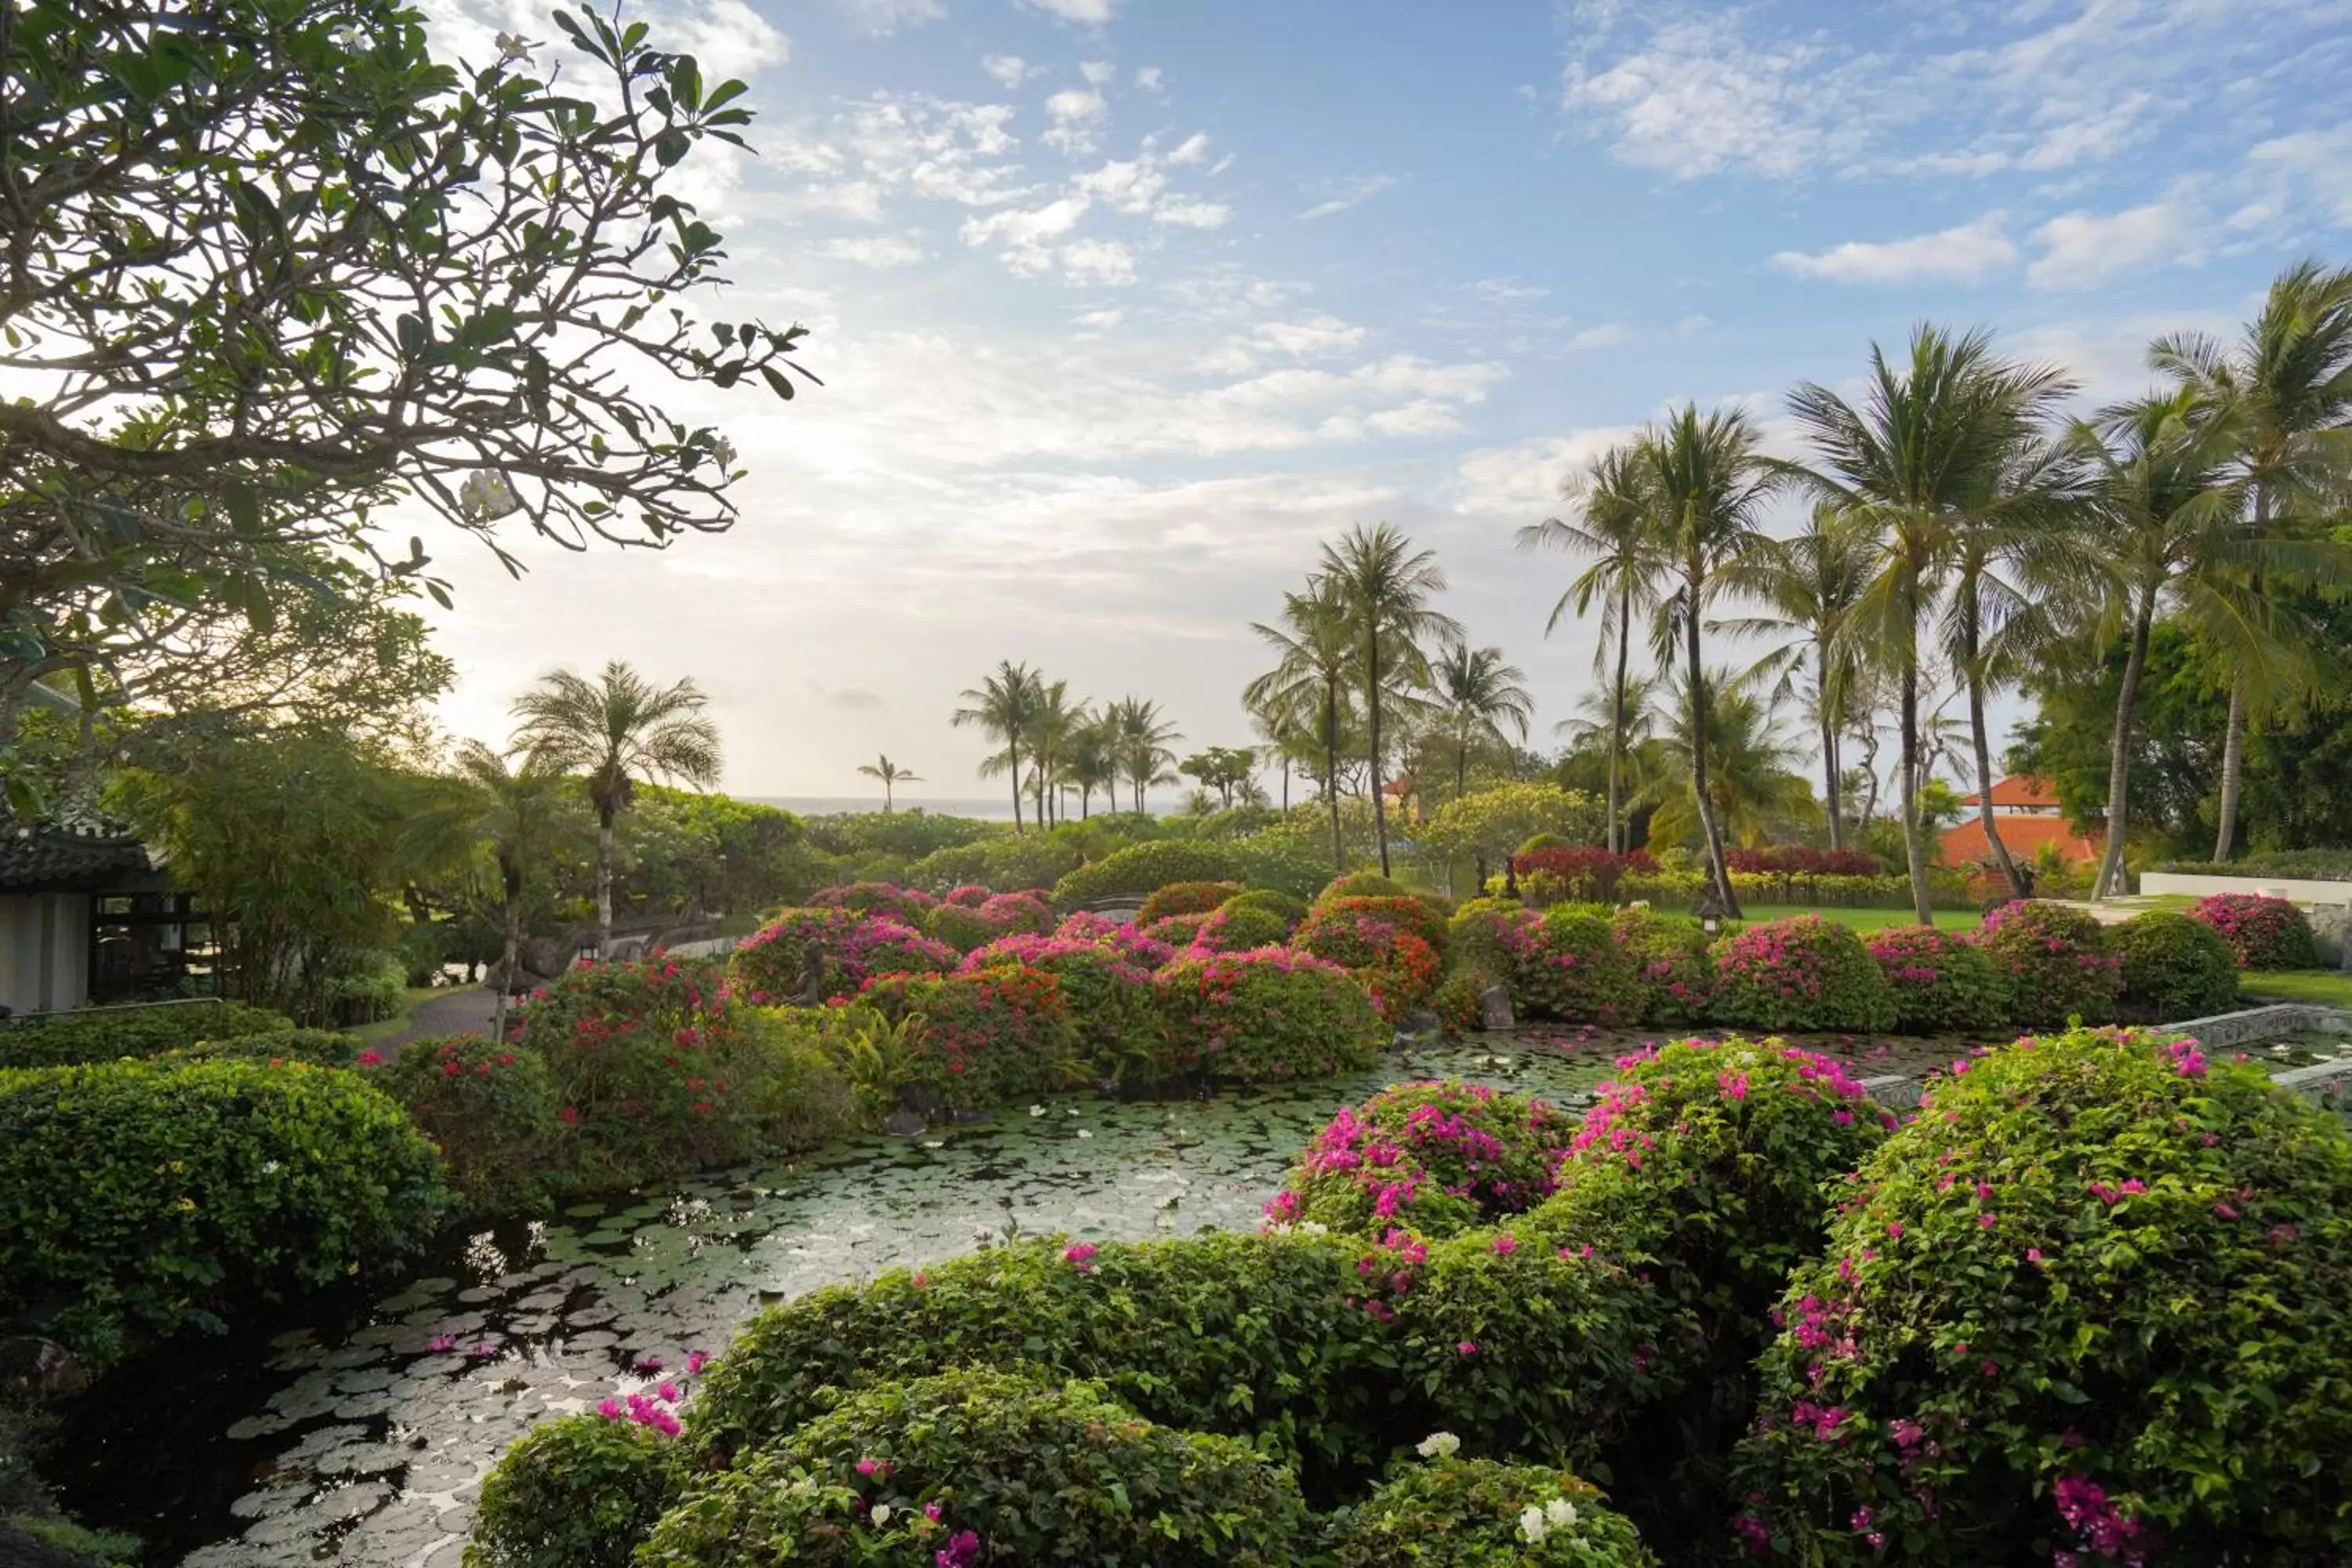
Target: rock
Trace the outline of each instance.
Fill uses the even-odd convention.
[[[884,1120],[881,1130],[888,1135],[901,1137],[920,1136],[926,1130],[926,1122],[920,1113],[908,1110],[902,1109],[889,1113]]]
[[[944,1109],[937,1090],[928,1084],[914,1082],[900,1086],[901,1107],[926,1118]]]
[[[956,1125],[975,1125],[992,1123],[994,1120],[992,1115],[984,1111],[958,1109],[950,1112],[950,1121]]]
[[[612,942],[609,950],[603,955],[606,961],[617,963],[639,963],[643,960],[649,949],[649,939],[642,935],[615,937]]]
[[[528,938],[519,944],[520,965],[528,979],[534,976],[542,981],[561,976],[570,966],[574,951],[570,943],[551,938]]]
[[[2320,905],[2307,910],[2323,963],[2352,973],[2352,905]]]
[[[71,1352],[52,1341],[35,1335],[14,1335],[0,1340],[0,1385],[37,1405],[68,1398],[85,1391],[91,1380],[88,1370]]]
[[[1515,1016],[1510,994],[1507,985],[1496,984],[1483,990],[1479,995],[1480,1020],[1481,1027],[1487,1030],[1509,1029],[1515,1026]]]
[[[1416,1039],[1437,1036],[1442,1033],[1443,1026],[1439,1016],[1431,1008],[1416,1008],[1406,1013],[1400,1020],[1396,1028],[1397,1036],[1403,1039]]]

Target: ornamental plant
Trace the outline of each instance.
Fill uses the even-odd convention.
[[[1144,897],[1173,883],[1245,881],[1244,856],[1233,845],[1201,840],[1174,838],[1148,841],[1128,847],[1063,876],[1054,886],[1054,901],[1063,907],[1093,900],[1124,896]]]
[[[1530,910],[1501,915],[1493,930],[1504,954],[1516,1013],[1520,1017],[1608,1025],[1633,1023],[1644,1013],[1647,990],[1631,956],[1618,944],[1608,920],[1573,906],[1557,906],[1539,914]]]
[[[728,1472],[698,1480],[656,1524],[635,1562],[664,1565],[941,1563],[971,1568],[985,1561],[1156,1563],[1273,1568],[1291,1563],[1310,1523],[1295,1476],[1236,1438],[1173,1430],[1139,1417],[1089,1383],[1046,1381],[1003,1371],[963,1370],[860,1390]]]
[[[1402,884],[1376,872],[1362,871],[1344,874],[1332,879],[1318,892],[1313,901],[1318,906],[1340,899],[1358,897],[1410,897],[1410,890]]]
[[[1615,904],[1624,877],[1655,875],[1657,864],[1644,849],[1618,854],[1601,847],[1555,845],[1523,850],[1512,858],[1512,866],[1524,898],[1540,908],[1565,901]]]
[[[1312,911],[1292,937],[1292,949],[1341,966],[1364,987],[1383,1017],[1392,1022],[1427,999],[1436,987],[1441,969],[1439,955],[1427,941],[1393,921],[1388,911],[1361,907],[1371,903],[1412,902],[1416,900],[1374,900],[1349,899],[1322,906]]]
[[[1001,969],[1037,971],[1054,976],[1075,1026],[1081,1058],[1097,1077],[1117,1079],[1132,1072],[1150,1073],[1164,1059],[1167,1020],[1160,1003],[1151,971],[1125,958],[1108,945],[1066,937],[1023,934],[1002,938],[968,956],[958,973],[970,976]]]
[[[956,908],[976,909],[984,904],[992,894],[991,889],[985,886],[974,883],[967,883],[950,889],[940,900],[943,904]]]
[[[919,928],[926,913],[935,905],[931,896],[918,889],[901,887],[887,881],[863,881],[820,889],[809,895],[808,905],[814,908],[846,909],[862,914],[888,916],[905,926]]]
[[[99,1364],[119,1357],[138,1336],[165,1337],[187,1328],[217,1333],[256,1302],[283,1300],[416,1254],[431,1240],[447,1201],[434,1152],[397,1103],[355,1074],[294,1063],[221,1060],[186,1063],[126,1062],[0,1072],[0,1316],[42,1309],[47,1334]]]
[[[1521,1212],[1551,1194],[1577,1121],[1542,1100],[1457,1082],[1423,1081],[1388,1088],[1358,1107],[1342,1109],[1291,1165],[1283,1189],[1265,1207],[1269,1224],[1318,1224],[1333,1230],[1377,1237],[1399,1226],[1433,1239]]]
[[[576,1413],[535,1425],[507,1450],[484,1479],[464,1561],[465,1568],[627,1568],[632,1552],[677,1499],[682,1485],[672,1446],[650,1425]]]
[[[1202,921],[1194,936],[1193,946],[1210,952],[1240,952],[1286,943],[1293,929],[1292,923],[1275,909],[1237,897],[1213,911]]]
[[[1715,993],[1715,972],[1708,936],[1696,919],[1658,913],[1643,907],[1627,907],[1610,917],[1612,938],[1633,963],[1643,991],[1639,1018],[1650,1025],[1687,1026],[1703,1022],[1711,1013]]]
[[[903,1067],[902,1084],[914,1086],[928,1108],[971,1110],[1050,1094],[1076,1080],[1080,1071],[1079,1037],[1059,981],[1055,974],[1015,963],[953,975],[881,975],[866,983],[857,998],[894,1024],[912,1017],[920,1021]]]
[[[1051,931],[1055,925],[1055,917],[1045,895],[1035,890],[1021,890],[992,894],[981,907],[981,912],[989,919],[998,921],[1010,932],[1043,935]]]
[[[1146,969],[1158,969],[1173,958],[1175,948],[1143,934],[1133,924],[1084,910],[1066,918],[1055,930],[1054,935],[1106,946],[1128,961]]]
[[[1653,1568],[1657,1561],[1643,1544],[1632,1521],[1608,1507],[1600,1489],[1567,1470],[1451,1456],[1425,1460],[1402,1460],[1343,1521],[1333,1542],[1332,1568],[1391,1568],[1399,1563],[1448,1568]]]
[[[1160,888],[1144,899],[1135,920],[1139,925],[1147,925],[1173,915],[1207,915],[1243,890],[1240,882],[1230,880],[1175,882]]]
[[[808,978],[814,952],[822,995],[830,995],[845,983],[835,956],[851,931],[864,919],[855,910],[839,908],[787,908],[770,917],[759,931],[742,940],[728,957],[728,970],[732,989],[751,1005],[781,1005],[802,997]]]
[[[2120,1007],[2126,1016],[2139,1022],[2178,1022],[2232,1011],[2238,1005],[2238,966],[2230,942],[2216,927],[2175,910],[2145,910],[2105,932],[2121,983]]]
[[[1412,895],[1353,895],[1323,897],[1309,911],[1300,928],[1301,937],[1322,923],[1367,917],[1385,921],[1427,942],[1443,960],[1447,954],[1452,908],[1445,900]]]
[[[1753,1553],[1821,1563],[2074,1561],[2089,1563],[2336,1562],[2351,1554],[2352,1363],[2338,1325],[2352,1278],[2352,1142],[2338,1118],[2272,1087],[2257,1069],[2210,1063],[2195,1043],[2114,1029],[2078,1029],[2022,1041],[1961,1063],[1933,1085],[1920,1114],[1867,1161],[1822,1256],[1791,1279],[1782,1304],[1783,1330],[1762,1361],[1763,1394],[1754,1432],[1739,1454],[1740,1536]]]
[[[923,934],[958,952],[967,954],[1010,932],[1009,923],[990,917],[978,906],[944,903],[929,911],[923,921]]]
[[[1147,939],[1169,947],[1172,952],[1190,948],[1208,919],[1206,915],[1194,914],[1165,917],[1139,929]]]
[[[1866,945],[1895,995],[1895,1028],[1907,1034],[1931,1034],[1997,1028],[2009,1017],[2010,1005],[2001,973],[1990,955],[1968,936],[1926,926],[1890,926],[1870,933]]]
[[[282,1015],[241,1004],[208,998],[135,1010],[57,1014],[27,1020],[0,1022],[0,1067],[30,1068],[150,1058],[206,1039],[291,1032],[292,1022]]]
[[[553,1079],[539,1051],[513,1042],[492,1041],[477,1035],[408,1041],[388,1062],[373,1051],[359,1070],[402,1105],[443,1157],[450,1186],[464,1214],[495,1214],[536,1205],[548,1196],[546,1180],[567,1158],[562,1146],[566,1127]]]
[[[1893,1028],[1898,1009],[1892,985],[1853,930],[1811,914],[1756,924],[1719,940],[1712,950],[1716,969],[1715,1009],[1718,1017],[1736,1026],[1770,1030],[1865,1032]]]
[[[2108,949],[2102,925],[2084,911],[2043,900],[2011,900],[1986,913],[1977,936],[1979,946],[1992,959],[2011,998],[2013,1020],[2025,1026],[2064,1024],[2073,1018],[2097,1025],[2112,1020],[2120,986],[2119,963]]]
[[[1171,1029],[1167,1068],[1241,1082],[1278,1081],[1326,1077],[1370,1067],[1391,1036],[1370,998],[1345,969],[1309,955],[1280,949],[1241,953],[1181,955],[1158,973],[1156,982]]]
[[[2308,919],[2298,907],[2284,900],[2224,892],[2202,898],[2189,909],[2189,917],[2214,929],[2229,942],[2238,968],[2253,970],[2315,968],[2318,963],[2315,934]]]
[[[277,1064],[298,1061],[319,1067],[351,1068],[362,1051],[358,1037],[348,1033],[311,1027],[289,1027],[286,1030],[205,1038],[189,1045],[157,1053],[152,1059],[174,1061],[238,1058],[260,1060]]]

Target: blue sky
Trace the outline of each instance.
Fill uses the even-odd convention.
[[[648,13],[658,36],[751,82],[757,158],[697,157],[688,174],[736,257],[726,310],[808,323],[807,364],[828,383],[789,406],[670,395],[728,426],[751,468],[737,530],[655,556],[529,552],[533,574],[514,585],[474,558],[445,561],[462,595],[441,636],[466,675],[446,714],[458,732],[496,736],[510,696],[541,669],[618,656],[710,688],[730,742],[728,787],[746,794],[855,794],[855,764],[886,750],[944,797],[975,793],[979,738],[946,727],[956,692],[1003,657],[1030,659],[1088,695],[1157,697],[1198,745],[1247,741],[1235,694],[1265,661],[1249,632],[1347,524],[1387,518],[1437,550],[1454,584],[1447,608],[1528,671],[1544,737],[1590,682],[1591,634],[1541,632],[1569,563],[1515,553],[1512,531],[1546,514],[1574,465],[1673,401],[1748,399],[1775,427],[1791,382],[1851,383],[1872,339],[1897,342],[1917,319],[1993,327],[2010,350],[2067,365],[2094,400],[2139,390],[2143,343],[2159,330],[2232,330],[2279,267],[2306,253],[2352,260],[2352,5],[2341,0],[2071,0],[1859,5],[1118,0],[667,0]],[[436,37],[474,57],[497,26],[556,36],[533,6],[432,0]]]

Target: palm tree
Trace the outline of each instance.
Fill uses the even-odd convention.
[[[1082,822],[1090,816],[1091,795],[1098,791],[1109,791],[1115,807],[1118,769],[1115,752],[1116,734],[1105,714],[1086,712],[1066,739],[1060,770],[1066,786],[1079,791]]]
[[[1335,872],[1347,870],[1338,795],[1340,744],[1347,726],[1355,645],[1347,608],[1335,584],[1311,578],[1307,593],[1286,593],[1279,626],[1255,622],[1252,629],[1276,650],[1277,665],[1245,688],[1244,701],[1254,709],[1274,709],[1291,715],[1311,715],[1312,731],[1323,756],[1322,784],[1329,818]]]
[[[1818,468],[1782,467],[1873,533],[1873,580],[1855,612],[1855,631],[1892,666],[1895,676],[1903,826],[1916,919],[1930,924],[1925,837],[1916,805],[1921,781],[1921,622],[1961,550],[1961,537],[1982,519],[2009,515],[2007,483],[2022,451],[2070,387],[2054,370],[2002,360],[1992,354],[1990,335],[1979,331],[1957,338],[1924,323],[1913,332],[1907,363],[1895,364],[1873,343],[1868,392],[1860,408],[1819,384],[1801,384],[1790,397],[1790,411],[1816,450]]]
[[[1691,701],[1687,678],[1677,678],[1662,703],[1658,721],[1667,743],[1659,749],[1661,764],[1644,786],[1641,797],[1656,807],[1649,824],[1653,842],[1679,842],[1711,816],[1724,834],[1746,846],[1760,842],[1773,815],[1810,816],[1817,808],[1808,783],[1794,767],[1799,752],[1785,740],[1768,703],[1727,669],[1718,668],[1705,676],[1709,699],[1703,704]],[[1693,719],[1703,711],[1706,742],[1703,748],[1693,743]],[[1702,761],[1706,795],[1698,794]]]
[[[1641,457],[1653,505],[1658,548],[1672,563],[1672,591],[1658,604],[1654,641],[1663,667],[1668,660],[1678,631],[1685,660],[1684,694],[1690,710],[1684,734],[1693,742],[1709,733],[1710,687],[1702,662],[1702,626],[1706,609],[1724,590],[1724,570],[1762,547],[1759,515],[1781,476],[1759,452],[1759,430],[1747,412],[1730,407],[1701,416],[1695,405],[1686,405],[1641,440]],[[1691,796],[1705,839],[1716,896],[1726,914],[1737,919],[1739,909],[1725,861],[1723,835],[1709,785],[1707,748],[1695,743],[1691,747]]]
[[[921,782],[919,777],[908,770],[897,767],[886,754],[880,754],[876,763],[861,764],[857,770],[860,774],[877,779],[884,784],[886,794],[885,815],[891,814],[894,803],[894,789],[897,783]]]
[[[1114,755],[1131,785],[1133,810],[1140,815],[1145,809],[1145,791],[1150,784],[1174,782],[1171,769],[1176,759],[1172,745],[1183,736],[1160,711],[1157,703],[1129,696],[1112,705],[1108,714],[1116,738]]]
[[[1039,826],[1048,826],[1056,810],[1061,771],[1071,737],[1088,719],[1084,701],[1074,706],[1069,700],[1066,681],[1058,679],[1039,685],[1037,702],[1025,734],[1032,761],[1032,793],[1037,802]]]
[[[1723,574],[1727,592],[1762,603],[1766,614],[1712,625],[1709,629],[1780,640],[1741,678],[1742,687],[1762,687],[1774,705],[1796,696],[1805,701],[1814,723],[1823,766],[1824,801],[1832,848],[1843,848],[1841,741],[1857,683],[1863,656],[1850,626],[1869,576],[1865,542],[1852,521],[1831,506],[1815,506],[1804,531],[1728,567]]]
[[[1244,705],[1254,732],[1267,743],[1268,751],[1281,765],[1281,808],[1286,815],[1290,805],[1290,784],[1294,750],[1309,735],[1300,714],[1277,696],[1251,697],[1245,692]]]
[[[1580,619],[1597,598],[1603,606],[1595,655],[1596,674],[1602,671],[1613,635],[1615,644],[1609,747],[1608,806],[1610,850],[1622,854],[1630,833],[1622,812],[1624,760],[1629,744],[1629,660],[1634,615],[1655,608],[1659,581],[1670,564],[1661,558],[1638,444],[1623,444],[1605,451],[1565,487],[1567,498],[1580,506],[1582,523],[1554,518],[1518,530],[1519,549],[1551,548],[1596,557],[1557,600],[1546,623],[1547,636],[1557,630],[1571,614]]]
[[[1430,664],[1432,713],[1454,753],[1454,797],[1458,800],[1466,791],[1466,761],[1474,746],[1489,745],[1508,749],[1512,733],[1524,742],[1532,716],[1533,701],[1524,684],[1524,672],[1504,661],[1503,650],[1496,646],[1475,649],[1456,641]]]
[[[1427,664],[1421,644],[1428,638],[1463,639],[1462,628],[1451,617],[1427,607],[1428,597],[1447,585],[1432,551],[1415,549],[1409,538],[1384,521],[1369,529],[1360,524],[1339,541],[1324,544],[1318,576],[1333,585],[1358,647],[1356,671],[1366,702],[1370,781],[1381,875],[1391,872],[1381,771],[1382,699],[1399,684],[1427,685]]]
[[[982,777],[1010,771],[1016,835],[1024,830],[1022,761],[1024,745],[1039,705],[1043,684],[1040,676],[1026,664],[1005,660],[975,689],[968,689],[959,695],[964,704],[950,716],[953,727],[977,726],[1000,742],[1003,749],[982,760],[980,770]]]
[[[2225,410],[2239,436],[2234,468],[2251,502],[2250,531],[2254,537],[2316,537],[2331,510],[2339,510],[2347,473],[2352,473],[2352,268],[2327,269],[2308,259],[2280,274],[2268,291],[2263,309],[2233,350],[2201,333],[2160,337],[2149,348],[2152,366],[2197,396],[2203,417]],[[2234,847],[2249,705],[2267,696],[2254,668],[2235,672],[2226,721],[2214,861],[2227,861]],[[2257,573],[2252,586],[2260,594],[2266,580]]]
[[[516,700],[512,711],[521,721],[513,740],[542,769],[584,775],[585,790],[598,820],[596,891],[599,955],[609,948],[613,914],[612,889],[615,821],[633,798],[636,782],[679,782],[701,788],[717,783],[722,756],[718,729],[703,712],[709,700],[689,678],[656,689],[624,660],[610,660],[593,682],[565,669],[553,672]]]

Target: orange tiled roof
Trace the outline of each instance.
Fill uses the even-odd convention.
[[[1996,823],[2003,844],[2014,859],[2032,860],[2045,845],[2056,845],[2061,855],[2071,864],[2096,863],[2103,852],[2103,846],[2072,830],[2061,816],[2001,816]],[[1991,853],[1980,820],[1971,817],[1942,833],[1938,858],[1947,867],[1967,867],[1989,860]]]
[[[2055,809],[2059,803],[2054,788],[2047,779],[2035,775],[2021,774],[2001,778],[1992,787],[1992,804],[1995,809]],[[1979,803],[1979,795],[1971,794],[1964,798],[1964,805],[1974,806]]]

